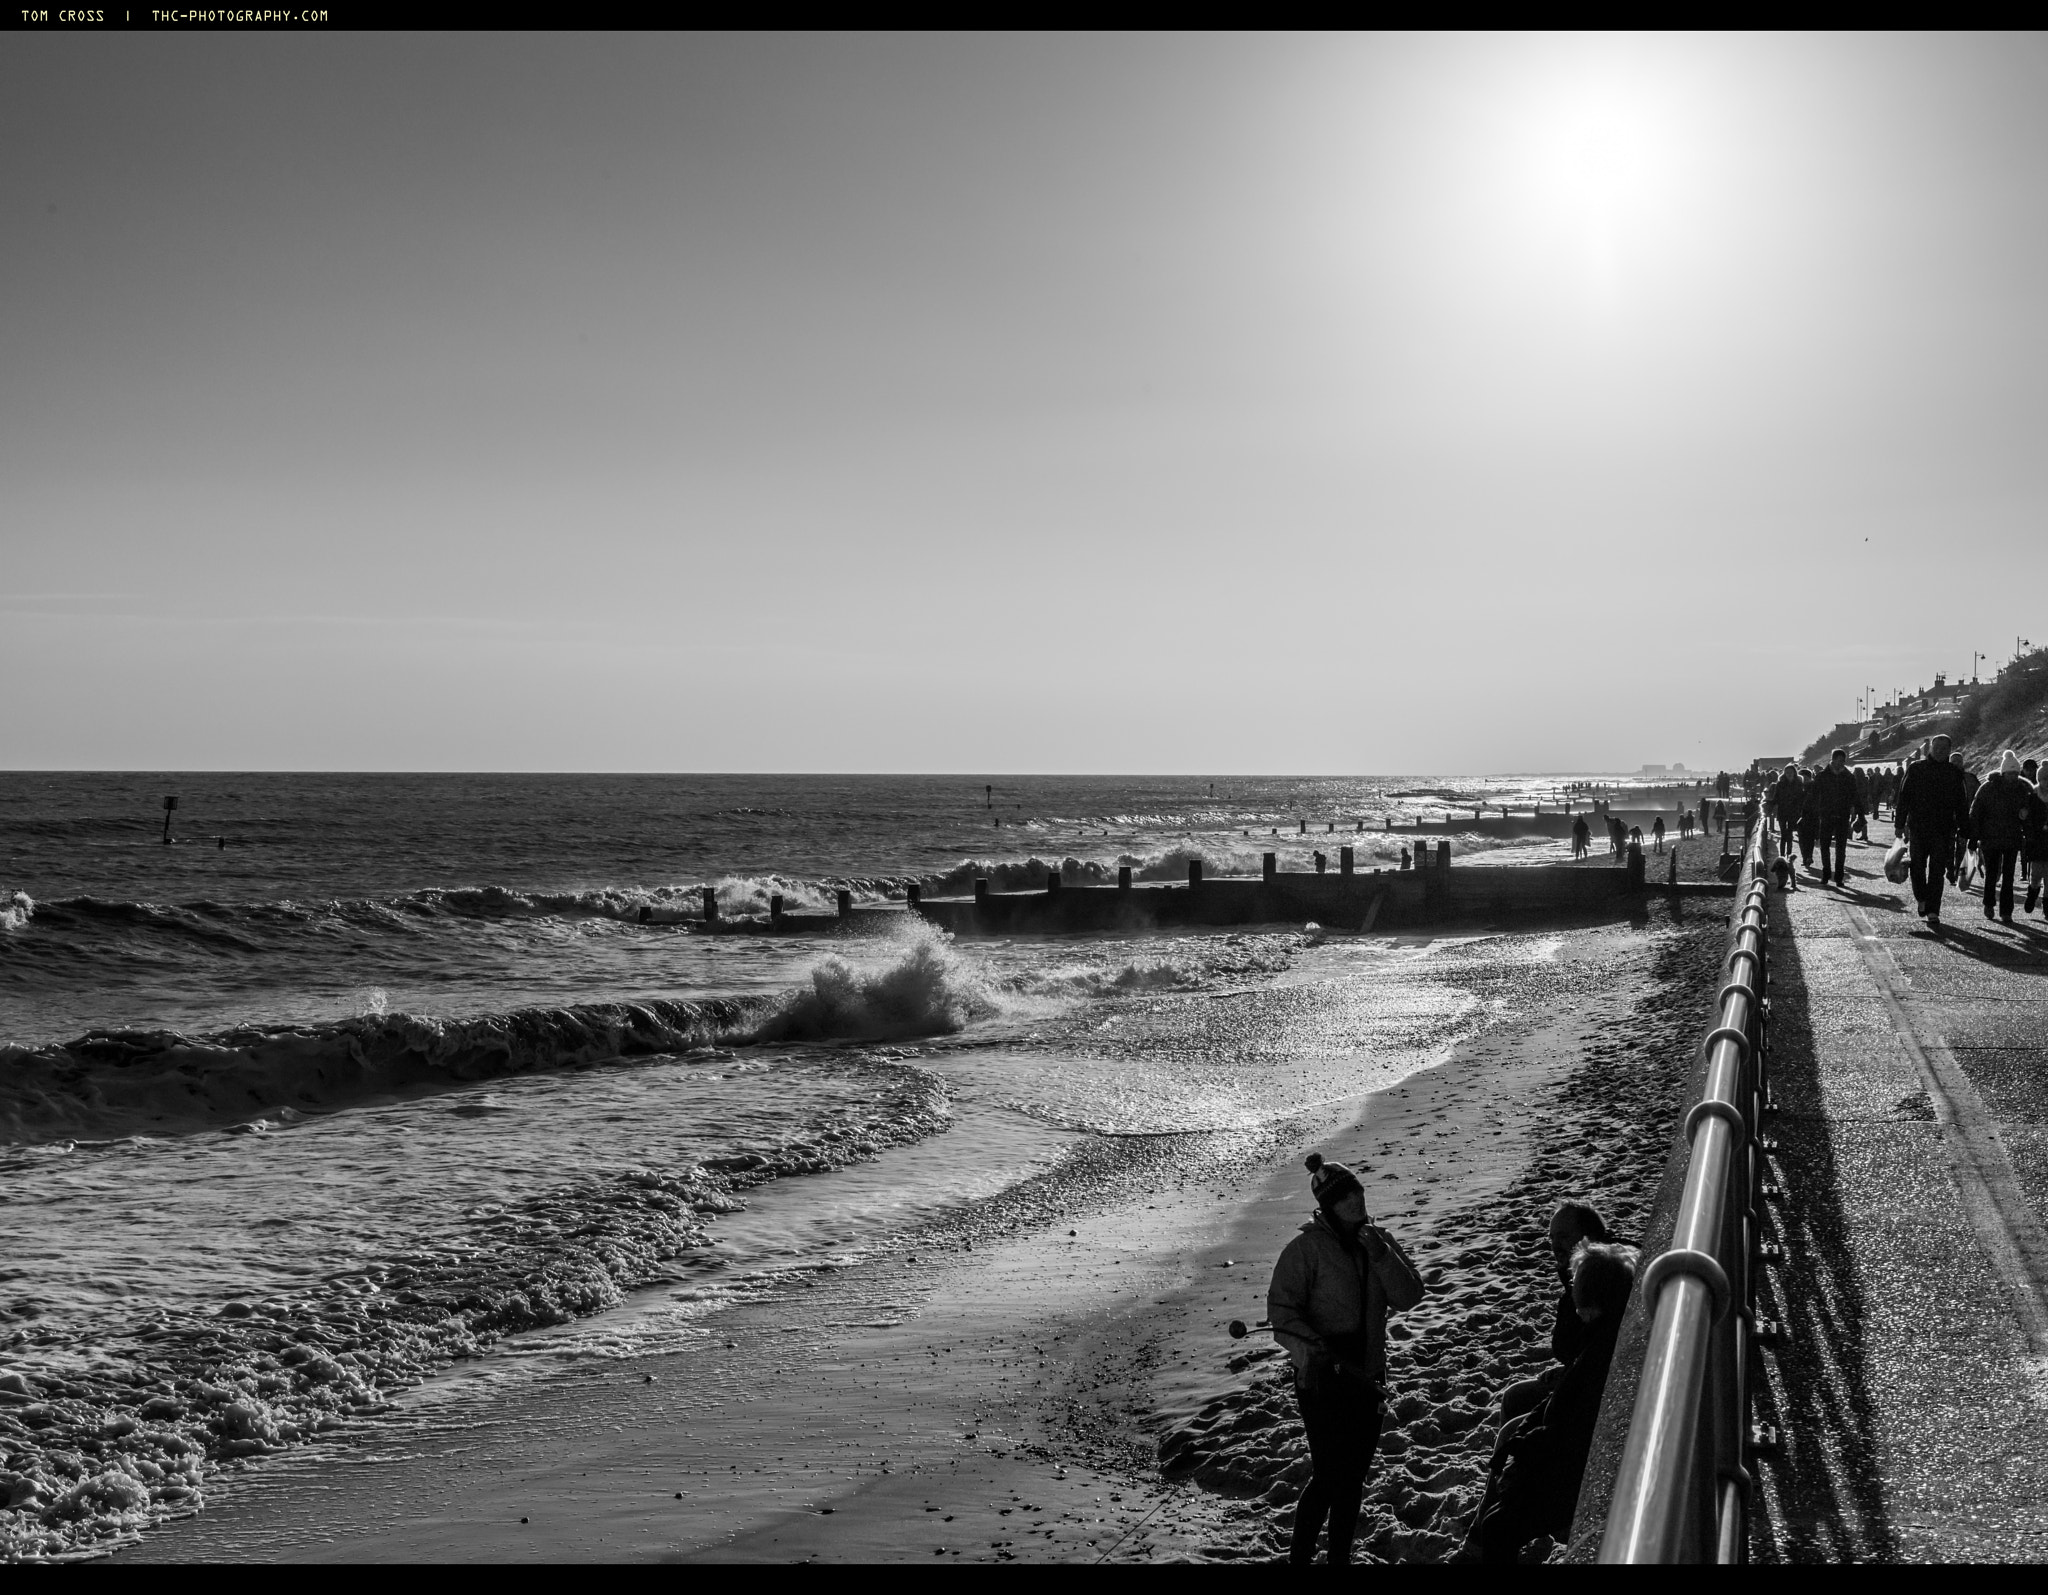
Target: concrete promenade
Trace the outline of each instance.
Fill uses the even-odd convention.
[[[1909,887],[1889,885],[1880,870],[1890,824],[1850,851],[1848,888],[1823,890],[1809,877],[1795,894],[1770,896],[1774,1175],[1783,1190],[1766,1223],[1785,1256],[1764,1268],[1758,1313],[1783,1325],[1784,1342],[1765,1351],[1755,1416],[1782,1436],[1755,1461],[1754,1554],[1759,1561],[2048,1560],[2048,1129],[2048,929],[2037,913],[2010,927],[1984,919],[1979,902],[1948,891],[1939,939],[1915,915]]]

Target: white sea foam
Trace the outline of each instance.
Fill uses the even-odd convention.
[[[1002,1002],[984,967],[957,952],[948,933],[920,922],[886,944],[886,957],[854,960],[833,952],[812,967],[809,986],[798,990],[758,1032],[758,1039],[891,1038],[951,1033],[1000,1011]]]
[[[21,930],[27,926],[34,915],[35,903],[28,893],[21,891],[13,891],[0,904],[0,932]]]

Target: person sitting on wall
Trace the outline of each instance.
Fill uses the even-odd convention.
[[[1552,1365],[1534,1377],[1511,1384],[1499,1400],[1503,1440],[1512,1421],[1528,1413],[1554,1392],[1562,1376],[1584,1345],[1587,1326],[1578,1315],[1571,1291],[1571,1265],[1577,1248],[1584,1242],[1610,1243],[1614,1239],[1600,1212],[1589,1204],[1567,1200],[1556,1205],[1547,1225],[1547,1245],[1559,1288],[1550,1339]],[[1497,1445],[1495,1466],[1502,1456]]]
[[[1634,1248],[1610,1243],[1582,1242],[1572,1255],[1571,1292],[1576,1314],[1586,1327],[1585,1341],[1553,1392],[1539,1407],[1508,1425],[1496,1452],[1486,1492],[1467,1538],[1465,1549],[1483,1563],[1514,1564],[1527,1544],[1542,1535],[1560,1543],[1568,1538],[1615,1345],[1636,1277],[1638,1254]]]

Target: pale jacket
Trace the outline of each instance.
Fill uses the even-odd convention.
[[[1347,1242],[1319,1212],[1283,1250],[1268,1290],[1268,1316],[1276,1341],[1286,1349],[1297,1370],[1305,1371],[1313,1358],[1329,1355],[1324,1344],[1331,1336],[1361,1337],[1372,1377],[1384,1375],[1386,1318],[1389,1310],[1406,1310],[1422,1300],[1425,1284],[1397,1242],[1380,1231],[1385,1250],[1379,1261],[1370,1262],[1362,1245]]]

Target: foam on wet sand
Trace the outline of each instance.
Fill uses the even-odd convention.
[[[1549,1204],[1563,1194],[1590,1197],[1630,1234],[1647,1207],[1722,941],[1720,912],[1654,907],[1649,932],[1613,926],[1568,933],[1538,980],[1482,997],[1494,1013],[1444,1064],[1373,1097],[1257,1129],[1082,1139],[1074,1156],[998,1197],[937,1219],[856,1267],[817,1267],[793,1290],[721,1313],[692,1350],[676,1356],[592,1360],[581,1376],[523,1389],[457,1432],[423,1413],[377,1466],[323,1471],[311,1496],[303,1472],[274,1466],[238,1475],[208,1514],[127,1554],[161,1557],[888,1559],[1263,1559],[1279,1554],[1305,1454],[1275,1358],[1224,1336],[1229,1318],[1260,1318],[1270,1262],[1309,1210],[1299,1157],[1311,1146],[1364,1168],[1376,1215],[1407,1242],[1433,1287],[1423,1307],[1396,1320],[1390,1372],[1396,1400],[1360,1530],[1361,1549],[1388,1559],[1438,1561],[1455,1549],[1478,1494],[1497,1390],[1543,1365],[1553,1288],[1540,1235]]]

